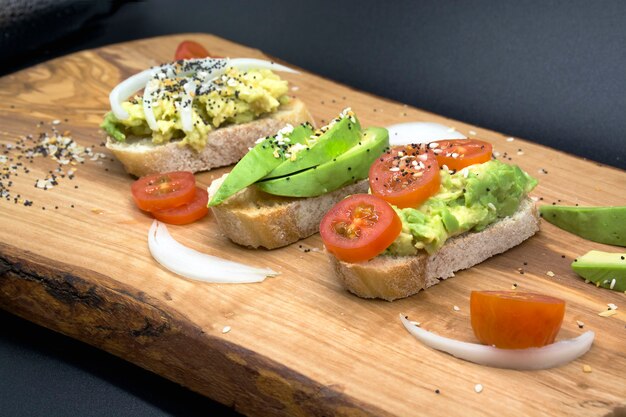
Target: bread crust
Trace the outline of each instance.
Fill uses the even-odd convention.
[[[241,245],[254,248],[263,247],[267,249],[272,249],[285,246],[312,235],[319,231],[319,223],[326,212],[337,202],[349,195],[367,192],[369,185],[367,180],[362,180],[318,197],[304,198],[296,198],[275,196],[265,193],[253,186],[248,187],[228,199],[224,203],[210,208],[223,234],[234,242]],[[223,177],[214,181],[209,190],[209,195],[213,194],[223,179]]]
[[[347,263],[339,260],[329,253],[328,255],[332,268],[347,290],[362,298],[381,298],[389,301],[410,296],[443,280],[454,276],[454,272],[472,267],[495,255],[518,245],[539,231],[539,218],[535,205],[529,197],[521,202],[518,211],[511,216],[502,219],[480,232],[468,232],[448,240],[442,248],[433,255],[429,255],[423,250],[416,255],[399,257],[389,256],[378,256],[370,261],[358,263]]]
[[[208,170],[219,167],[233,164],[242,158],[255,143],[256,139],[274,134],[288,123],[295,125],[306,122],[313,123],[313,119],[303,102],[298,99],[293,99],[287,104],[282,106],[275,112],[248,123],[228,126],[216,129],[209,133],[206,147],[201,152],[197,152],[187,146],[180,146],[176,141],[161,145],[153,145],[150,139],[137,139],[130,138],[123,142],[118,142],[111,138],[107,138],[106,146],[124,166],[125,170],[130,174],[137,176],[141,176],[159,172],[177,171],[181,170],[195,172]]]

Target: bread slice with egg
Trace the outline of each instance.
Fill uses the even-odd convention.
[[[539,216],[532,200],[526,196],[515,213],[492,224],[480,232],[467,232],[449,239],[436,253],[429,255],[423,250],[414,256],[378,256],[369,261],[357,263],[349,263],[341,261],[328,252],[328,257],[336,275],[342,282],[347,290],[362,298],[381,298],[389,301],[410,296],[443,280],[454,276],[455,272],[472,267],[495,255],[506,251],[520,244],[535,234],[539,229]]]
[[[250,122],[217,128],[209,133],[206,147],[199,153],[187,146],[182,146],[177,142],[155,145],[150,138],[128,138],[124,143],[107,138],[106,146],[123,165],[127,172],[138,177],[154,173],[184,170],[194,172],[203,171],[233,164],[243,157],[259,138],[272,135],[287,124],[295,125],[306,122],[313,123],[313,119],[303,102],[298,99],[293,99],[287,104],[281,105],[277,111]]]
[[[317,197],[300,198],[276,196],[263,192],[254,186],[250,186],[240,191],[219,205],[210,208],[223,234],[235,243],[248,247],[272,249],[288,245],[319,232],[319,223],[324,215],[332,206],[345,197],[352,194],[367,192],[369,185],[367,179],[365,179]],[[209,189],[209,199],[214,195],[226,176],[223,176],[213,181]]]

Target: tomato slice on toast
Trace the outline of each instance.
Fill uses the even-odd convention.
[[[395,239],[400,234],[402,227],[401,220],[391,206],[384,200],[373,195],[363,194],[355,194],[339,202],[327,212],[320,224],[320,234],[328,251],[336,256],[340,260],[348,262],[359,262],[368,260],[383,252]]]
[[[432,141],[429,145],[435,155],[440,166],[445,166],[451,170],[459,170],[467,166],[486,162],[490,160],[492,156],[492,145],[487,142],[475,139],[453,139],[449,140]]]
[[[431,196],[437,193],[440,187],[440,181],[439,166],[434,154],[428,148],[426,144],[414,144],[410,145],[396,146],[385,153],[372,164],[369,173],[369,181],[371,193],[400,208],[417,207]]]

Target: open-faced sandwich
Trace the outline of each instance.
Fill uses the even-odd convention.
[[[367,191],[368,185],[366,180],[370,164],[388,148],[389,140],[387,129],[372,127],[362,130],[356,116],[350,109],[346,109],[327,125],[317,130],[307,123],[285,126],[274,135],[259,139],[257,144],[246,154],[230,173],[212,183],[209,189],[209,204],[222,232],[234,242],[245,246],[271,249],[287,245],[316,233],[322,216],[334,204],[348,195]]]
[[[272,71],[296,72],[289,68],[272,62],[255,59],[220,59],[206,58],[177,61],[149,69],[129,78],[114,88],[110,94],[111,112],[107,113],[101,127],[108,133],[107,146],[123,164],[128,173],[139,176],[160,172],[177,171],[197,172],[235,163],[245,154],[258,138],[274,133],[288,123],[295,125],[313,121],[303,102],[288,96],[288,83]]]
[[[416,145],[394,147],[374,162],[369,173],[370,194],[355,195],[341,201],[326,214],[320,225],[320,232],[336,274],[348,290],[361,297],[391,300],[409,296],[438,283],[442,279],[454,276],[454,272],[471,267],[494,255],[505,251],[519,244],[537,232],[539,228],[539,219],[534,205],[528,194],[538,183],[518,167],[492,159],[491,144],[476,140],[449,140]]]

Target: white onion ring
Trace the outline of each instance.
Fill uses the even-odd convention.
[[[192,109],[193,96],[195,95],[196,91],[196,85],[194,81],[190,81],[185,84],[183,88],[185,92],[181,99],[180,109],[179,109],[182,128],[184,132],[190,132],[193,130]],[[184,103],[189,101],[189,105],[185,106]]]
[[[151,97],[158,87],[157,81],[151,78],[147,83],[144,90],[143,101],[143,108],[146,121],[151,129],[154,131],[157,130],[157,124],[155,116],[153,110],[153,98]]]
[[[171,237],[165,224],[155,220],[151,225],[148,235],[148,243],[151,254],[157,262],[170,271],[187,278],[214,283],[246,283],[261,282],[268,276],[273,277],[279,273],[267,268],[261,269],[198,252],[181,244]]]
[[[395,124],[387,127],[389,134],[390,146],[413,144],[414,143],[427,143],[438,140],[449,139],[466,139],[466,136],[455,130],[453,130],[449,127],[438,123],[430,122],[410,122],[406,123]]]
[[[110,104],[113,114],[120,120],[126,120],[129,116],[127,112],[122,108],[121,103],[126,100],[133,94],[139,90],[144,88],[157,71],[165,69],[169,78],[177,76],[187,76],[191,73],[177,73],[173,68],[172,64],[164,64],[163,66],[148,69],[134,75],[123,81],[114,88],[109,95]],[[256,68],[261,69],[268,69],[278,71],[294,73],[299,72],[283,65],[268,61],[259,59],[247,58],[234,58],[236,59],[225,58],[226,65],[219,69],[209,72],[206,79],[213,79],[223,74],[227,67],[233,67],[245,71]],[[206,58],[214,61],[218,59]],[[199,59],[195,61],[200,61],[203,59]]]
[[[129,117],[128,113],[122,108],[121,103],[137,91],[143,88],[152,77],[152,70],[148,69],[132,76],[120,83],[113,89],[109,95],[109,97],[111,108],[115,116],[120,120],[124,120]]]
[[[417,327],[401,314],[400,318],[405,328],[418,340],[431,348],[448,353],[460,359],[491,367],[522,370],[536,370],[553,368],[570,362],[585,354],[590,348],[596,334],[592,331],[588,331],[573,339],[562,340],[540,348],[514,349],[502,349],[490,346],[459,341],[441,336]]]

